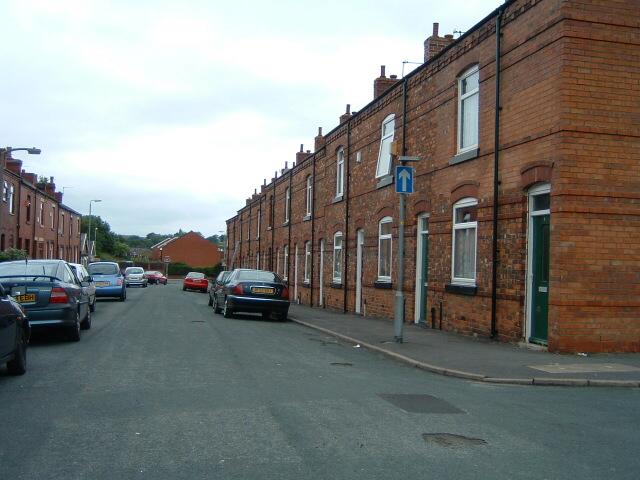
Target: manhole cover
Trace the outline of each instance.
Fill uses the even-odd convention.
[[[413,413],[455,414],[464,413],[464,412],[451,404],[443,400],[433,396],[424,394],[379,394],[380,397],[406,412]]]
[[[353,364],[348,362],[332,362],[331,365],[336,366],[353,366]]]
[[[485,440],[478,438],[468,437],[460,435],[447,433],[425,433],[421,436],[427,443],[450,448],[462,448],[488,444]]]

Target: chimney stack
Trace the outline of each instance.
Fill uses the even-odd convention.
[[[318,127],[318,135],[315,137],[314,142],[314,151],[318,151],[325,145],[325,141],[323,136],[322,133],[322,127]]]
[[[339,123],[341,124],[348,120],[352,115],[350,109],[350,104],[347,104],[346,106],[346,110],[344,114],[340,116]]]
[[[386,69],[383,64],[381,67],[381,72],[380,76],[374,80],[374,99],[378,97],[394,85],[401,81],[397,77],[397,75],[391,75],[389,79],[386,76]]]
[[[448,34],[443,37],[439,37],[439,23],[433,23],[433,30],[432,35],[425,40],[424,45],[424,61],[425,63],[436,56],[449,45],[454,41],[452,34]]]
[[[309,154],[304,152],[304,145],[302,144],[300,145],[300,149],[296,154],[296,159],[292,167],[293,168],[296,164],[300,165],[299,164],[307,158],[308,158]]]

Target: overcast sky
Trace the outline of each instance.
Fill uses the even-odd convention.
[[[86,215],[90,199],[102,199],[92,210],[110,224],[113,231],[123,234],[172,233],[179,229],[200,231],[207,236],[225,229],[225,220],[234,215],[254,189],[295,157],[301,143],[310,150],[319,125],[326,132],[335,127],[348,102],[357,111],[372,99],[372,83],[384,63],[388,74],[402,75],[402,60],[422,62],[424,39],[431,34],[433,22],[440,22],[440,35],[470,28],[503,2],[498,0],[320,1],[199,1],[127,0],[121,1],[77,0],[4,0],[0,2],[1,113],[0,118],[0,146],[41,147],[42,155],[13,154],[24,161],[25,170],[54,178],[59,191],[65,187],[64,204]]]

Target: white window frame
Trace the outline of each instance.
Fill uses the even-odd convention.
[[[259,270],[260,268],[260,253],[258,252],[256,252],[256,269]]]
[[[9,188],[8,201],[8,209],[10,214],[14,215],[15,213],[15,188],[13,184],[10,184]]]
[[[65,217],[64,213],[61,213],[61,216],[59,228],[59,232],[62,236],[64,233]]]
[[[458,108],[457,143],[458,153],[463,153],[478,147],[479,131],[479,112],[480,106],[478,97],[478,111],[476,112],[477,118],[476,122],[477,126],[476,137],[476,142],[473,144],[463,148],[462,145],[463,119],[463,112],[462,105],[464,101],[476,95],[479,95],[479,68],[477,64],[463,73],[458,79]],[[475,74],[478,74],[478,87],[472,91],[462,94],[462,82],[467,78]]]
[[[38,220],[38,223],[42,226],[44,226],[44,202],[41,201],[40,204]]]
[[[451,267],[451,276],[453,284],[461,285],[474,286],[476,285],[477,270],[477,252],[478,244],[477,240],[478,230],[478,224],[477,220],[469,222],[463,222],[456,224],[456,213],[457,209],[478,205],[478,200],[474,198],[468,197],[458,201],[453,205],[452,212],[452,244]],[[474,269],[473,278],[457,277],[455,275],[455,253],[456,231],[461,230],[469,229],[474,228],[474,257],[472,262]]]
[[[339,231],[334,234],[333,245],[332,273],[333,283],[340,284],[342,283],[343,255],[343,235],[341,231]],[[339,257],[340,261],[340,267],[341,268],[337,269],[336,261]]]
[[[282,275],[284,280],[288,280],[288,276],[289,256],[289,246],[285,244],[284,248],[283,259],[283,273]]]
[[[284,223],[288,223],[289,221],[290,206],[291,194],[290,189],[288,186],[285,191],[285,204],[284,219]]]
[[[392,141],[393,143],[395,132],[395,115],[390,113],[383,121],[381,125],[381,136],[378,159],[376,169],[376,174],[375,178],[381,178],[389,175],[391,170],[391,154],[390,150]],[[388,152],[389,150],[388,157],[383,159],[383,155],[387,144],[389,145]],[[385,126],[392,122],[392,126],[389,131],[385,136]],[[382,161],[388,162],[385,171]]]
[[[5,202],[7,202],[8,190],[8,182],[6,181],[4,181],[3,188],[2,200]]]
[[[51,223],[51,230],[54,230],[55,226],[55,221],[56,209],[54,205],[52,203],[51,205],[50,217]]]
[[[304,271],[303,282],[309,285],[310,281],[310,276],[312,256],[311,249],[311,242],[307,241],[305,244],[305,254]]]
[[[260,237],[261,218],[261,206],[258,210],[257,215],[257,226],[256,239],[259,239]]]
[[[276,250],[276,272],[279,276],[280,272],[280,250],[278,247]]]
[[[393,224],[393,218],[388,216],[383,218],[379,221],[378,230],[378,282],[391,282],[392,269],[393,261],[393,249],[392,232],[383,235],[381,231],[383,224]],[[381,251],[382,241],[387,241],[387,239],[390,243],[389,254],[389,275],[381,275]]]
[[[341,197],[344,193],[344,148],[340,147],[337,151],[336,156],[336,197]]]
[[[313,187],[312,176],[308,175],[306,179],[306,216],[311,216],[312,210],[312,201]]]

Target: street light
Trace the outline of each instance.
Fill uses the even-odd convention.
[[[11,152],[18,151],[25,151],[29,154],[41,154],[41,149],[34,147],[27,148],[25,147],[15,148],[11,147],[7,147],[3,150],[10,154]]]
[[[90,244],[91,237],[91,233],[92,207],[92,203],[98,203],[102,201],[101,199],[94,199],[89,201],[89,221],[87,233],[88,239],[87,238],[87,243],[89,250],[89,261],[91,261],[91,242]],[[96,238],[97,236],[97,231],[96,233]]]

